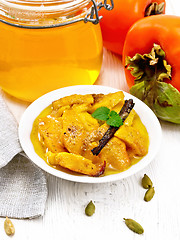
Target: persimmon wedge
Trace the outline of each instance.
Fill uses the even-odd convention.
[[[72,171],[95,177],[97,177],[103,174],[105,169],[106,163],[105,161],[97,164],[95,164],[90,160],[83,157],[82,156],[71,153],[64,152],[58,153],[53,153],[49,151],[46,155],[50,164],[55,165],[59,165]]]

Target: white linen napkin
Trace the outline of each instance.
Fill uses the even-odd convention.
[[[22,151],[18,138],[18,134],[17,123],[7,107],[1,95],[0,96],[0,216],[6,217],[7,216],[13,218],[34,218],[40,216],[44,214],[45,205],[47,197],[47,189],[46,180],[44,172],[33,164],[25,155]]]

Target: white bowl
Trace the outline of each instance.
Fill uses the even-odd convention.
[[[136,173],[148,165],[152,160],[155,156],[159,149],[161,141],[162,134],[161,127],[157,118],[150,108],[141,101],[135,97],[125,92],[125,99],[129,99],[132,98],[135,103],[134,109],[140,117],[148,132],[150,141],[149,149],[148,154],[144,157],[136,164],[132,166],[127,170],[123,172],[111,175],[100,177],[91,177],[83,175],[79,176],[72,175],[53,168],[46,164],[46,162],[37,155],[35,151],[32,143],[30,137],[31,132],[33,123],[36,118],[41,112],[44,109],[52,103],[53,101],[66,96],[74,94],[79,94],[102,93],[106,94],[116,92],[120,90],[109,87],[94,85],[80,85],[78,86],[73,86],[59,89],[48,93],[44,95],[35,101],[27,108],[22,117],[19,126],[19,137],[21,145],[24,151],[29,158],[38,166],[45,171],[55,176],[68,180],[77,182],[90,183],[100,183],[113,181],[122,179],[132,175]]]

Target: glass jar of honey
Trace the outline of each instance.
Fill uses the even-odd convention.
[[[63,87],[72,85],[93,84],[96,80],[100,71],[102,60],[102,39],[100,27],[98,23],[99,19],[98,10],[104,6],[109,10],[113,6],[101,4],[97,4],[92,0],[6,0],[0,0],[0,86],[3,90],[16,97],[28,101],[32,101],[44,94],[52,90]]]

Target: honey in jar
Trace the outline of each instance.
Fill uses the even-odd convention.
[[[96,80],[100,71],[102,60],[102,38],[99,24],[94,24],[88,20],[87,16],[91,12],[92,6],[91,0],[43,1],[32,0],[28,1],[8,0],[0,0],[0,87],[9,94],[21,99],[28,101],[32,101],[44,94],[52,90],[72,85],[93,84]],[[85,24],[84,18],[87,20]]]

